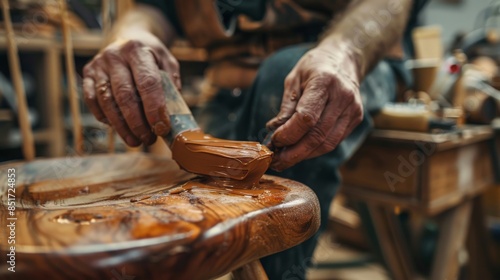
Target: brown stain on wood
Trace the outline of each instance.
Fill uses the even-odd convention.
[[[183,131],[177,135],[171,146],[172,156],[181,167],[190,172],[213,178],[213,183],[222,186],[232,186],[240,188],[252,188],[259,184],[259,180],[268,168],[271,162],[273,153],[265,146],[257,142],[241,141],[234,141],[215,138],[209,135],[204,134],[200,129]]]
[[[293,246],[309,238],[319,227],[319,205],[315,194],[308,188],[296,182],[272,176],[264,176],[259,185],[244,189],[213,187],[211,182],[181,170],[174,161],[141,154],[94,156],[82,158],[40,160],[29,163],[8,164],[0,167],[0,180],[7,181],[7,168],[15,168],[17,181],[16,198],[16,273],[8,272],[5,260],[0,265],[0,278],[17,279],[110,279],[125,272],[137,279],[207,279],[226,273],[254,260]],[[6,187],[4,183],[0,190],[0,220],[4,221],[8,218]],[[7,236],[2,236],[0,242],[0,254],[5,258],[10,246],[7,242]]]

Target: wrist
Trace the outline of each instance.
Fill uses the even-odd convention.
[[[342,54],[344,65],[347,71],[351,74],[353,79],[359,84],[363,79],[365,74],[366,68],[365,58],[361,49],[349,38],[335,34],[331,34],[321,40],[317,46],[320,50],[331,53],[335,55]]]

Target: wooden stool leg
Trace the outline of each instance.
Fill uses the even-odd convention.
[[[493,257],[490,250],[492,241],[488,235],[485,220],[485,215],[482,206],[482,201],[481,197],[478,197],[473,200],[472,213],[467,241],[467,247],[469,254],[469,260],[467,270],[467,278],[472,280],[477,279],[486,280],[493,279],[492,271],[493,265],[491,261]]]
[[[373,223],[379,244],[380,244],[382,256],[386,264],[388,269],[392,275],[393,279],[413,279],[415,274],[408,245],[402,232],[400,223],[397,217],[390,209],[377,205],[367,204],[369,213]]]
[[[29,118],[28,104],[27,103],[20,65],[18,50],[15,40],[10,14],[9,1],[7,0],[2,0],[1,4],[6,33],[9,64],[17,100],[19,124],[21,130],[23,155],[28,162],[35,158],[35,146],[33,134]]]
[[[459,205],[446,212],[441,215],[440,228],[439,237],[432,267],[431,280],[439,280],[446,279],[450,280],[458,278],[460,265],[459,262],[459,251],[465,248],[465,241],[470,220],[470,216],[472,208],[472,202],[469,201]]]
[[[268,278],[259,260],[256,260],[252,262],[247,264],[232,272],[233,278],[233,279],[238,280],[268,280]]]

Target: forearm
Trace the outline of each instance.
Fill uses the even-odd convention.
[[[136,39],[139,34],[145,31],[151,33],[160,39],[165,45],[169,46],[173,41],[177,35],[173,26],[161,11],[153,7],[142,4],[136,4],[134,8],[130,11],[121,19],[114,24],[112,32],[110,32],[110,36],[107,38],[107,42],[110,42],[118,40],[123,40]]]
[[[405,27],[407,23],[413,0],[358,0],[339,18],[328,28],[318,46],[320,48],[330,49],[334,48],[347,53],[352,56],[356,64],[355,69],[358,81],[362,80],[364,76],[368,73],[385,54],[388,50],[401,40]]]

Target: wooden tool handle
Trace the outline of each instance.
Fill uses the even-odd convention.
[[[162,81],[167,110],[169,114],[171,126],[171,130],[169,134],[166,138],[167,142],[171,144],[177,135],[182,132],[187,130],[198,129],[199,127],[194,118],[188,106],[184,100],[182,96],[168,75],[165,71],[161,71]]]
[[[184,100],[181,94],[176,87],[173,82],[170,78],[167,72],[163,71],[160,71],[162,78],[163,87],[164,91],[164,95],[166,99],[166,104],[169,115],[192,114],[188,106]]]
[[[2,0],[2,4],[3,16],[6,30],[8,54],[10,70],[16,94],[17,100],[19,124],[20,126],[23,143],[23,152],[25,159],[29,161],[35,159],[35,146],[29,118],[29,114],[25,92],[19,60],[17,45],[15,44],[14,33],[10,16],[8,0]]]

